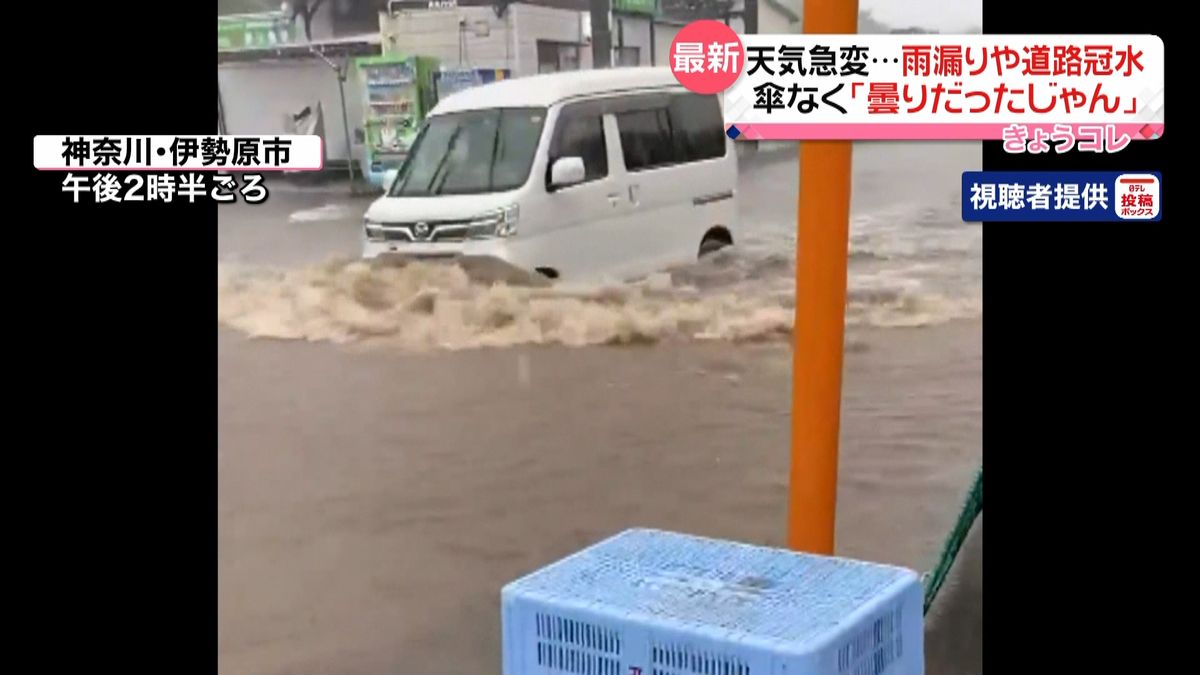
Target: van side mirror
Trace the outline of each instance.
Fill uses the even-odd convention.
[[[576,156],[558,158],[552,165],[550,183],[551,187],[556,189],[578,184],[585,180],[586,174],[583,158]]]
[[[385,192],[389,192],[399,173],[399,168],[394,168],[386,171],[383,178],[383,187]]]

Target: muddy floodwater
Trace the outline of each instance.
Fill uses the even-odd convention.
[[[796,166],[787,156],[744,162],[739,190],[747,230],[737,247],[710,260],[620,285],[547,289],[485,284],[453,266],[370,267],[354,260],[364,202],[330,189],[274,188],[266,205],[221,207],[218,229],[219,647],[221,673],[418,673],[428,675],[500,672],[499,589],[508,581],[621,529],[642,525],[779,546],[784,542],[788,467]],[[960,222],[960,172],[980,167],[979,144],[861,144],[856,150],[837,536],[839,554],[929,569],[982,457],[982,228]]]

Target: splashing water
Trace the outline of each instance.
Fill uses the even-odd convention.
[[[735,342],[785,339],[790,334],[794,309],[790,260],[778,255],[756,258],[729,251],[697,263],[620,285],[577,286],[563,285],[547,286],[483,279],[469,268],[457,264],[414,262],[401,266],[361,261],[336,260],[320,265],[288,270],[218,264],[218,322],[253,337],[343,343],[368,342],[415,350],[501,347],[524,344],[591,345],[649,343],[673,340],[719,340]],[[982,305],[976,301],[923,293],[919,285],[884,273],[852,280],[847,302],[847,322],[852,325],[919,326],[978,315]]]

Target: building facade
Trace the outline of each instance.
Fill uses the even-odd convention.
[[[380,35],[389,50],[434,57],[448,68],[508,69],[516,77],[554,71],[590,68],[592,64],[591,53],[586,49],[589,39],[587,13],[562,2],[550,3],[513,2],[502,6],[492,1],[463,0],[448,6],[425,2],[393,2],[390,11],[382,13],[378,17]]]
[[[437,58],[445,68],[507,69],[513,77],[594,67],[668,65],[670,46],[680,27],[697,18],[722,19],[739,32],[746,31],[746,1],[755,2],[758,33],[799,32],[801,0],[537,0],[528,2],[500,0],[310,0],[309,41],[300,18],[291,19],[295,8],[270,0],[218,0],[221,29],[218,52],[218,109],[223,131],[235,134],[291,133],[298,116],[321,114],[327,164],[333,166],[363,159],[364,92],[360,80],[352,74],[341,83],[335,66],[344,66],[357,56],[396,52]],[[238,27],[240,17],[245,25],[284,24],[279,30],[250,34]],[[603,56],[608,45],[609,63],[595,63],[597,53]]]

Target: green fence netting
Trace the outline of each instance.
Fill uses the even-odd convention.
[[[936,566],[923,576],[924,590],[924,613],[928,612],[949,573],[958,554],[971,528],[982,509],[983,470],[980,468],[954,527],[946,541]]]

